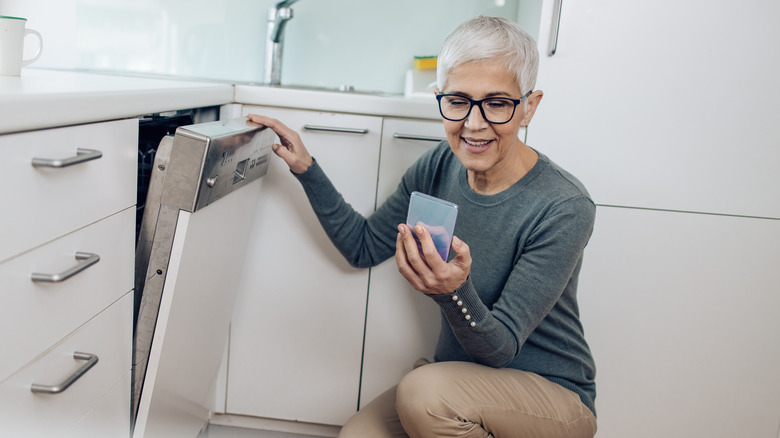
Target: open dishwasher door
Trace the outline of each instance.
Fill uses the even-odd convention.
[[[158,147],[139,236],[136,258],[136,314],[134,337],[132,411],[134,438],[156,438],[195,437],[207,423],[215,401],[216,380],[226,343],[249,235],[259,200],[262,177],[266,173],[275,135],[272,131],[242,118],[180,127],[174,136],[166,136]]]

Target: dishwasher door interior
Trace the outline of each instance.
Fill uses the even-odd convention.
[[[133,436],[150,438],[195,437],[207,423],[215,401],[216,381],[226,343],[249,235],[259,202],[262,179],[267,170],[274,133],[243,118],[182,127],[161,142],[156,156],[139,237],[136,259],[136,283],[137,303],[134,337],[133,375]]]

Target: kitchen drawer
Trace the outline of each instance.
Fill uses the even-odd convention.
[[[130,412],[131,396],[130,392],[131,384],[131,375],[129,371],[89,412],[70,432],[64,435],[68,438],[130,438]]]
[[[112,303],[133,287],[135,208],[128,208],[121,212],[22,255],[0,264],[0,330],[3,334],[0,338],[0,348],[3,358],[0,362],[0,381],[53,345]],[[83,271],[59,283],[35,282],[31,280],[32,273],[60,273],[80,263],[74,256],[78,252],[97,254],[101,260]]]
[[[136,203],[138,120],[130,119],[117,121],[6,135],[0,135],[0,172],[5,182],[0,189],[0,197],[3,201],[3,217],[0,229],[0,261],[52,240],[62,235],[124,209]],[[97,150],[103,155],[99,158],[62,168],[37,167],[32,164],[34,158],[63,159],[75,156],[78,149]]]
[[[12,437],[27,437],[62,436],[75,426],[121,380],[128,375],[131,361],[133,293],[128,292],[119,300],[42,356],[16,373],[0,385],[0,435]],[[65,390],[57,394],[34,393],[30,389],[33,384],[48,385],[59,385],[87,362],[74,359],[74,352],[89,353],[98,357],[97,363]],[[24,331],[15,331],[19,337]],[[129,410],[127,410],[128,426],[129,430]]]

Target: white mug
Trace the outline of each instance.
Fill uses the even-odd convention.
[[[24,29],[27,19],[0,15],[0,76],[20,76],[22,67],[30,64],[39,59],[42,52],[42,38],[39,32],[31,29]],[[36,35],[38,42],[38,49],[35,55],[29,59],[23,59],[23,50],[25,37],[30,34]]]

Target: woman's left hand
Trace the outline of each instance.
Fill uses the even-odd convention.
[[[398,228],[399,232],[397,237],[395,257],[399,272],[417,290],[426,294],[441,294],[452,293],[467,280],[469,274],[472,261],[468,245],[456,237],[452,238],[452,248],[455,254],[454,258],[448,262],[444,261],[437,251],[430,234],[426,228],[417,224],[412,231],[406,224],[400,224]],[[420,242],[419,248],[412,232],[416,234]]]

